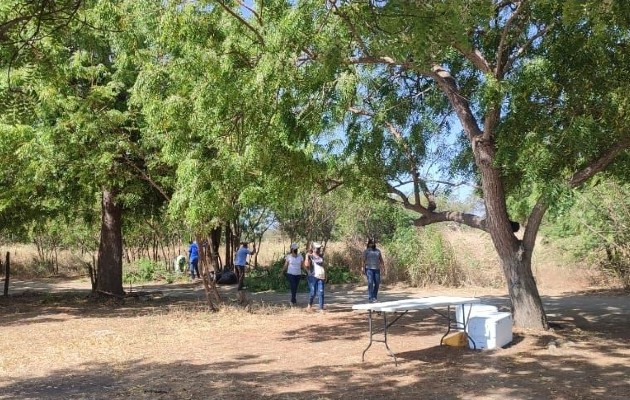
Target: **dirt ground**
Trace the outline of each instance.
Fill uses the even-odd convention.
[[[507,348],[484,351],[438,345],[446,327],[440,317],[430,311],[409,313],[390,328],[388,341],[399,362],[397,367],[381,343],[375,343],[361,361],[361,355],[368,343],[367,314],[351,310],[352,304],[366,302],[365,286],[329,286],[326,290],[328,309],[325,313],[309,313],[303,308],[307,294],[299,294],[300,307],[289,308],[287,293],[249,294],[250,306],[236,307],[233,287],[220,288],[225,304],[217,314],[206,311],[201,283],[189,283],[131,288],[145,294],[122,301],[98,301],[90,299],[87,281],[13,281],[10,298],[0,297],[0,399],[241,399],[258,398],[291,399],[630,399],[630,300],[627,293],[573,287],[563,292],[541,291],[553,330],[545,332],[514,331],[514,340]],[[503,291],[488,289],[417,289],[401,287],[384,287],[380,297],[381,302],[410,296],[463,295],[481,297],[483,302],[507,309],[509,300]]]

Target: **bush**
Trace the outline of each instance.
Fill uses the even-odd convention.
[[[454,251],[450,245],[434,227],[427,227],[420,229],[410,227],[397,230],[391,242],[386,244],[386,249],[391,259],[386,265],[385,275],[390,279],[397,280],[407,279],[412,286],[425,286],[431,284],[436,284],[448,286],[457,286],[461,284],[460,269],[457,264]]]
[[[268,291],[268,290],[277,291],[289,291],[289,283],[284,273],[282,273],[284,262],[284,257],[274,262],[268,267],[257,267],[247,272],[245,279],[245,285],[247,289],[253,292]],[[333,264],[331,261],[326,267],[326,284],[353,283],[358,282],[360,278],[356,274],[352,273],[348,267],[344,265]],[[298,285],[298,292],[308,292],[308,286],[305,275]]]
[[[125,266],[123,273],[123,282],[130,284],[140,282],[159,281],[163,280],[169,283],[174,283],[176,276],[172,271],[168,271],[163,265],[145,258],[140,260],[136,263]]]

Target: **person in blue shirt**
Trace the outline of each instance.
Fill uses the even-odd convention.
[[[247,264],[247,256],[255,254],[256,250],[254,243],[251,251],[248,247],[248,242],[241,242],[241,246],[236,252],[234,261],[235,269],[235,273],[237,277],[238,285],[237,290],[240,291],[243,289],[243,286],[245,274],[245,268]]]
[[[201,278],[200,275],[198,265],[199,251],[198,246],[196,241],[191,241],[189,247],[189,252],[188,250],[189,255],[190,269],[191,277],[194,281],[195,278]]]

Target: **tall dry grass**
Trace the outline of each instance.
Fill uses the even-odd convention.
[[[498,257],[488,234],[481,231],[458,226],[442,225],[439,230],[454,257],[450,262],[457,264],[457,286],[465,286],[502,288],[506,285]],[[602,278],[602,274],[573,261],[544,239],[540,239],[535,249],[532,266],[539,287],[558,287],[564,285],[567,277],[571,277],[575,285],[607,285],[611,283]],[[10,252],[12,277],[24,278],[49,277],[54,275],[49,265],[42,264],[38,259],[36,248],[32,245],[13,244],[0,247],[0,256],[4,263],[6,251]],[[327,260],[330,265],[347,267],[354,275],[361,276],[362,254],[366,243],[356,241],[328,242],[326,249]],[[284,257],[289,251],[290,241],[280,235],[267,235],[260,246],[257,258],[258,265],[265,267]],[[70,251],[60,251],[58,255],[59,275],[71,277],[87,276],[87,265],[92,262],[92,254],[82,254]],[[387,251],[382,248],[385,264],[383,274],[384,282],[389,283],[404,281],[409,279],[409,275],[395,267],[395,261]],[[169,260],[158,260],[165,266],[178,254],[167,254]],[[225,249],[220,247],[221,260],[225,263]],[[305,243],[300,243],[300,251],[304,251]],[[3,267],[0,271],[0,277],[5,273]],[[131,265],[125,264],[124,269],[130,269]]]

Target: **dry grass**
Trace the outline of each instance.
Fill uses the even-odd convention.
[[[454,250],[457,263],[461,271],[461,279],[464,286],[503,288],[505,280],[501,271],[498,257],[488,234],[481,231],[458,227],[443,227],[442,232]],[[615,285],[615,282],[604,276],[599,272],[581,265],[567,263],[567,258],[563,252],[544,240],[539,240],[533,257],[532,268],[540,288],[551,288],[559,285],[557,277],[572,273],[578,286],[597,285]],[[11,253],[12,275],[23,279],[54,276],[49,266],[43,266],[37,262],[37,253],[34,246],[17,244],[1,249]],[[329,261],[334,265],[347,265],[355,274],[361,275],[361,254],[363,243],[330,242],[326,250]],[[81,255],[67,251],[61,251],[58,256],[59,264],[59,275],[68,277],[87,276],[86,264],[92,262],[92,254]],[[260,248],[257,259],[259,265],[269,265],[278,260],[288,253],[289,240],[279,235],[269,235]],[[388,275],[389,256],[384,252],[386,265],[383,277],[385,282],[391,283],[404,278]],[[219,251],[224,259],[224,247]],[[174,258],[177,254],[169,254],[168,257]],[[299,243],[302,250],[306,243]]]
[[[378,342],[366,354],[366,361],[361,363],[361,354],[367,344],[365,315],[339,307],[322,314],[284,307],[273,302],[252,304],[247,308],[225,305],[218,313],[209,313],[201,302],[160,298],[144,302],[117,303],[72,296],[51,296],[45,298],[33,295],[0,301],[3,340],[0,344],[0,399],[231,399],[254,398],[292,399],[416,399],[420,398],[497,399],[625,399],[630,391],[627,332],[608,314],[584,312],[570,303],[561,321],[562,329],[556,332],[539,333],[515,332],[514,344],[508,348],[485,352],[438,346],[442,331],[439,319],[431,311],[408,314],[390,330],[389,342],[400,362],[397,368]],[[439,293],[420,288],[416,294],[428,295]],[[592,322],[572,318],[578,316],[596,318]],[[467,291],[448,291],[454,295],[464,295]]]

